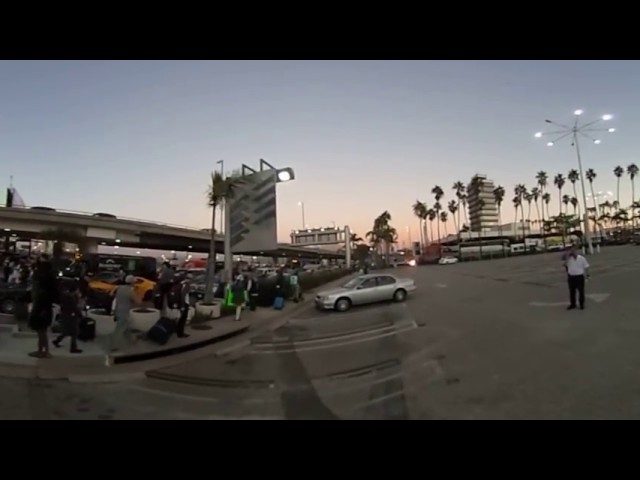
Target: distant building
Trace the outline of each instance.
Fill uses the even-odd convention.
[[[487,175],[476,174],[467,187],[467,205],[471,231],[476,232],[481,232],[487,229],[493,229],[498,223],[498,209],[493,192],[495,186],[493,181],[487,179]]]
[[[331,227],[325,227],[323,228],[317,228],[292,231],[290,235],[292,245],[299,247],[321,248],[327,250],[338,252],[346,250],[346,232],[342,229]]]

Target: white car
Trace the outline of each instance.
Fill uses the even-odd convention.
[[[315,299],[316,308],[323,310],[336,310],[342,312],[349,310],[352,306],[361,305],[385,301],[403,302],[409,294],[417,289],[413,279],[396,277],[388,274],[365,274],[351,279],[341,287],[319,292]]]
[[[459,259],[455,257],[443,257],[439,259],[438,263],[441,265],[453,264],[458,263]]]

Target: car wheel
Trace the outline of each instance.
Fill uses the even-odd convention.
[[[407,293],[404,289],[399,289],[394,292],[393,300],[396,302],[402,302],[406,299]]]
[[[341,312],[345,312],[351,308],[351,301],[347,298],[341,298],[336,301],[334,308],[338,311]]]
[[[14,300],[10,299],[4,299],[0,304],[0,313],[11,315],[15,314],[17,304]]]

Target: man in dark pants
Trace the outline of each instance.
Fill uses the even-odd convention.
[[[584,256],[578,254],[575,245],[572,245],[568,256],[566,257],[565,264],[568,276],[568,282],[570,297],[570,305],[568,306],[568,310],[576,309],[576,292],[578,295],[580,309],[585,309],[585,280],[590,277],[588,273],[589,265]]]
[[[258,284],[257,277],[253,271],[249,276],[247,287],[249,298],[249,307],[250,311],[255,311],[256,309],[259,292],[258,290],[259,286]]]
[[[165,299],[172,287],[175,273],[173,269],[171,268],[170,263],[165,261],[160,270],[158,281],[156,286],[157,288],[154,298],[155,308],[162,311],[164,307]]]
[[[185,333],[185,328],[188,317],[189,309],[190,307],[189,296],[191,289],[191,283],[192,275],[188,273],[181,283],[180,296],[180,315],[177,326],[176,333],[177,337],[181,338],[185,338],[189,336],[189,335]]]

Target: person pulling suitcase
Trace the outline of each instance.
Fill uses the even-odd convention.
[[[83,352],[78,348],[77,344],[79,329],[79,324],[82,317],[80,298],[80,293],[77,284],[73,283],[62,295],[60,305],[60,312],[62,327],[62,333],[52,342],[56,348],[61,348],[61,343],[66,337],[70,337],[71,341],[70,348],[70,353],[78,354]]]

